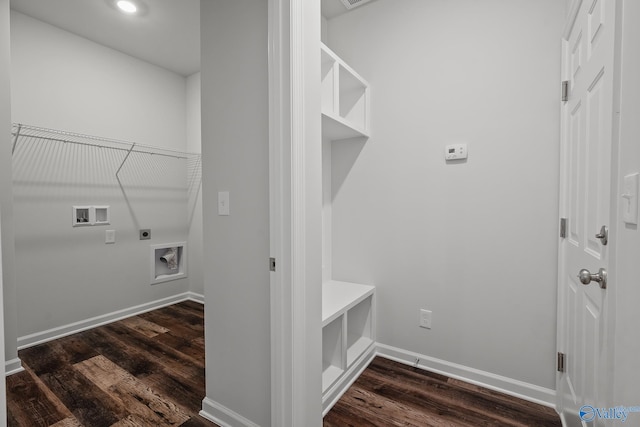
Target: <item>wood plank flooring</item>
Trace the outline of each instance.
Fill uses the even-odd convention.
[[[203,306],[194,302],[187,301],[26,349],[18,352],[26,371],[7,377],[7,398],[8,426],[42,427],[162,427],[166,426],[203,427],[216,425],[198,416],[204,391],[204,337]],[[324,427],[453,426],[561,426],[559,418],[553,410],[442,376],[416,369],[378,357],[372,363],[324,418]]]
[[[7,400],[8,426],[102,427],[163,426],[201,427],[216,426],[198,415],[205,392],[204,385],[204,336],[203,305],[190,301],[186,301],[23,350],[18,352],[26,371],[7,377]]]
[[[381,357],[376,357],[368,367],[324,418],[324,427],[374,427],[407,426],[423,427],[430,426],[465,426],[469,427],[490,426],[546,426],[562,427],[559,417],[553,409],[538,405],[440,375],[413,368]]]

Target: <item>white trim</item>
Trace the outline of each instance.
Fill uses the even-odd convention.
[[[282,45],[288,42],[288,20],[286,16],[288,12],[288,6],[285,0],[268,0],[268,34],[269,124],[269,177],[270,225],[270,255],[276,259],[276,271],[270,273],[271,377],[271,424],[275,426],[290,426],[292,409],[291,384],[291,356],[285,343],[291,343],[291,308],[288,302],[291,292],[291,278],[287,266],[291,260],[290,233],[284,216],[290,201],[290,190],[287,185],[287,171],[283,169],[291,167],[283,160],[283,151],[289,150],[290,136],[287,132],[289,119],[287,83],[288,83],[286,48]]]
[[[270,189],[270,252],[277,262],[276,272],[271,273],[271,425],[282,427],[312,426],[321,425],[321,289],[321,196],[320,79],[320,0],[269,0],[269,65]]]
[[[23,371],[25,370],[22,365],[20,359],[16,357],[16,358],[9,360],[5,362],[5,376],[9,376]]]
[[[568,40],[569,35],[570,35],[578,15],[578,13],[582,4],[583,0],[574,0],[571,5],[571,8],[567,17],[563,31],[563,40]]]
[[[376,355],[376,346],[374,342],[368,350],[364,352],[342,376],[323,396],[323,409],[322,416],[324,417],[358,378],[373,360]]]
[[[189,291],[185,293],[187,299],[201,304],[204,305],[205,301],[204,295]]]
[[[167,306],[187,300],[192,300],[199,302],[197,298],[198,294],[188,292],[180,294],[109,313],[80,321],[39,332],[20,337],[17,340],[19,350],[77,333],[143,313]]]
[[[377,355],[395,361],[463,381],[525,400],[555,409],[556,394],[554,390],[484,371],[423,355],[382,344],[377,344]],[[420,360],[419,365],[415,365],[416,358]]]
[[[564,288],[559,285],[563,282],[564,274],[561,268],[564,262],[564,255],[563,246],[565,239],[560,237],[560,221],[558,221],[557,237],[558,264],[556,284],[557,305],[556,310],[556,351],[566,353],[564,346],[566,329],[563,308],[565,304]],[[566,197],[565,191],[568,177],[563,171],[568,156],[567,131],[566,123],[568,115],[568,102],[562,102],[560,108],[560,135],[559,158],[559,179],[558,183],[559,189],[559,218],[566,217],[566,210],[564,201]],[[567,39],[568,35],[561,40],[561,81],[569,80],[570,76],[569,65],[568,61],[569,57],[569,43]],[[564,373],[556,371],[556,410],[562,413],[563,377]],[[571,19],[575,22],[575,16]]]
[[[4,289],[3,284],[3,278],[1,232],[0,233],[0,343],[2,346],[2,351],[0,355],[0,369],[4,370],[0,374],[0,378],[4,378],[9,375],[23,371],[24,369],[19,358],[15,358],[9,361],[5,360],[4,317],[4,304],[3,293]],[[0,391],[0,415],[5,421],[6,417],[6,381],[1,381],[0,386],[4,388]],[[4,426],[7,422],[0,421],[0,424]]]
[[[202,410],[198,413],[202,417],[217,424],[221,427],[259,427],[259,426],[246,418],[224,406],[210,399],[205,397],[202,402]]]

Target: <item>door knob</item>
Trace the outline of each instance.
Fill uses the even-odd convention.
[[[577,276],[582,284],[587,285],[592,281],[598,282],[601,289],[606,289],[607,285],[607,273],[604,268],[600,268],[598,272],[599,273],[591,274],[589,270],[585,269],[580,270],[579,274]]]

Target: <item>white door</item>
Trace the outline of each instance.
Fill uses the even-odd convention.
[[[611,0],[576,0],[574,4],[563,42],[563,80],[568,80],[568,100],[562,106],[561,204],[561,217],[567,218],[566,238],[561,239],[559,251],[559,283],[558,351],[565,354],[564,371],[557,376],[558,407],[567,426],[584,425],[586,421],[594,421],[594,426],[603,423],[595,409],[605,407],[607,403],[604,389],[606,379],[607,333],[612,316],[607,312],[608,294],[595,280],[585,286],[578,277],[580,269],[588,269],[591,274],[597,274],[601,268],[610,272],[609,253],[611,242],[607,245],[596,236],[603,226],[609,226],[612,206],[610,202],[614,75],[615,1]],[[608,282],[609,287],[616,285]]]

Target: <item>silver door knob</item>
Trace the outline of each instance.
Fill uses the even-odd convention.
[[[587,285],[593,281],[598,282],[601,289],[606,289],[607,285],[607,273],[604,268],[600,268],[598,272],[599,273],[591,274],[589,270],[585,269],[580,270],[578,277],[583,285]]]

